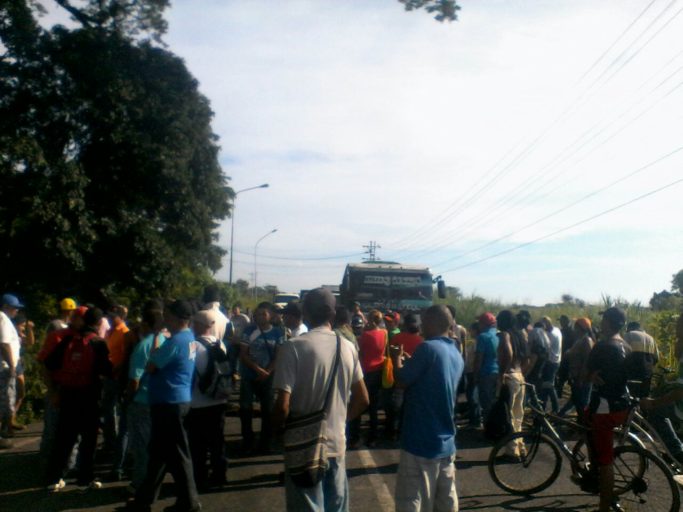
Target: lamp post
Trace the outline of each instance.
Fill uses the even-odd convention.
[[[277,232],[277,227],[264,235],[256,242],[254,249],[254,299],[258,298],[257,297],[257,249],[260,242],[269,236]]]
[[[233,281],[233,258],[234,236],[234,221],[237,197],[240,193],[252,190],[266,188],[270,187],[268,183],[265,183],[258,186],[251,187],[240,190],[235,192],[233,198],[233,206],[231,218],[231,229],[230,252],[229,275],[229,284],[232,285]]]

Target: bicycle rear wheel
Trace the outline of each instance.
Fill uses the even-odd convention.
[[[498,442],[492,449],[488,463],[489,472],[494,482],[502,489],[510,493],[518,495],[529,495],[537,493],[549,487],[556,479],[560,473],[562,460],[560,451],[552,440],[547,435],[534,431],[522,431],[507,436]],[[516,450],[520,455],[510,455]]]
[[[618,446],[615,450],[614,472],[615,478],[615,488],[622,488],[626,490],[619,497],[619,503],[625,511],[642,511],[675,512],[680,510],[680,491],[674,479],[670,468],[656,455],[635,446]]]

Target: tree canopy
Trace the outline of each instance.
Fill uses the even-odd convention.
[[[0,273],[0,290],[48,290],[56,294],[78,294],[92,300],[102,291],[144,290],[147,295],[169,293],[190,276],[205,276],[219,268],[223,251],[215,244],[218,221],[229,215],[233,193],[219,165],[217,137],[211,130],[212,109],[182,60],[159,44],[166,27],[162,14],[169,0],[92,0],[79,2],[78,7],[66,0],[56,0],[76,21],[76,28],[40,26],[41,5],[34,0],[18,0],[1,5],[0,11],[0,105],[0,242],[3,264]]]
[[[455,0],[399,0],[400,3],[404,4],[405,10],[410,11],[420,9],[424,9],[429,13],[434,14],[434,18],[438,21],[442,22],[447,21],[454,21],[458,19],[457,12],[461,9]]]

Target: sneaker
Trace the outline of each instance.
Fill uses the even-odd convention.
[[[78,487],[81,492],[86,492],[90,490],[98,490],[102,488],[102,483],[98,478],[94,479],[88,483],[77,483]]]
[[[55,483],[48,485],[47,490],[51,493],[55,493],[60,491],[64,489],[66,484],[65,484],[65,480],[61,479]]]

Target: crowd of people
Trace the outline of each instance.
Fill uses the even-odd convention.
[[[41,450],[46,462],[45,481],[51,493],[65,489],[65,475],[73,470],[78,487],[97,490],[102,484],[93,471],[100,431],[102,435],[101,452],[112,464],[111,480],[129,479],[127,508],[149,510],[168,471],[176,484],[176,511],[200,511],[200,493],[227,485],[227,461],[224,426],[231,395],[239,390],[240,455],[267,454],[282,448],[280,436],[296,419],[311,417],[324,409],[326,462],[318,480],[303,486],[285,463],[284,479],[287,510],[348,510],[349,491],[345,468],[345,451],[362,446],[373,448],[380,439],[401,447],[395,497],[397,511],[457,511],[454,461],[456,426],[488,434],[488,423],[499,422],[494,405],[505,397],[511,431],[521,431],[531,383],[542,407],[564,416],[574,409],[579,420],[591,426],[590,452],[603,511],[612,506],[612,428],[625,420],[629,393],[636,393],[674,456],[683,463],[683,446],[673,425],[683,400],[681,388],[656,399],[648,399],[650,383],[659,355],[654,339],[636,322],[626,323],[625,312],[613,306],[602,313],[599,327],[586,318],[559,317],[559,327],[547,315],[534,323],[528,311],[485,312],[467,328],[457,323],[453,306],[433,306],[420,314],[341,307],[327,289],[316,289],[282,309],[263,301],[248,317],[236,303],[229,312],[220,303],[218,289],[209,286],[200,301],[147,301],[131,319],[124,304],[111,304],[102,309],[63,298],[58,317],[49,324],[38,355],[47,389]],[[24,427],[15,420],[23,390],[22,347],[35,343],[34,326],[23,313],[24,306],[16,295],[4,294],[0,316],[0,446],[9,448],[14,431]],[[254,433],[254,402],[260,404],[260,433]],[[523,457],[524,446],[508,446],[506,456]],[[681,322],[676,355],[683,356],[683,326]],[[626,388],[629,380],[642,382],[637,390]],[[361,416],[369,415],[368,428],[361,429]],[[561,404],[567,386],[569,398]]]

